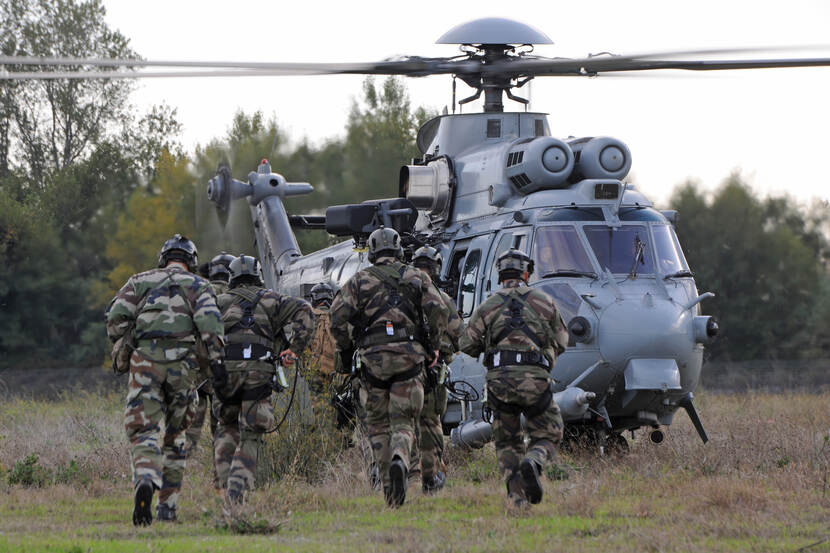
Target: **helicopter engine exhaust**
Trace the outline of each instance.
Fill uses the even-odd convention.
[[[452,445],[466,449],[480,449],[493,438],[491,424],[483,420],[477,419],[465,422],[452,430],[450,436]],[[588,392],[576,387],[572,387],[553,394],[553,399],[560,408],[563,418],[570,419],[578,418],[586,413],[591,400],[595,399],[596,393]],[[524,426],[524,420],[522,416],[522,423]]]

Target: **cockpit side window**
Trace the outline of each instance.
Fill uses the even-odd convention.
[[[659,269],[662,274],[671,275],[690,271],[673,228],[669,225],[653,225],[652,230],[654,237]]]
[[[599,264],[602,269],[607,269],[616,274],[654,274],[652,251],[649,242],[650,238],[646,226],[642,225],[624,225],[619,227],[599,226],[589,226],[585,225],[584,231]]]
[[[532,279],[536,280],[560,273],[578,272],[593,273],[594,269],[587,253],[574,226],[570,225],[540,227],[537,231],[534,242],[533,257],[535,261],[535,270]]]
[[[480,250],[474,250],[468,254],[461,277],[461,283],[459,291],[458,301],[459,310],[464,318],[471,316],[475,303],[476,279],[481,258],[481,254]]]

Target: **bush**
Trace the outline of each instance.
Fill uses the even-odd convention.
[[[10,486],[19,485],[25,487],[43,487],[56,484],[73,484],[88,485],[91,481],[89,470],[83,469],[73,458],[67,466],[59,465],[54,470],[40,465],[38,454],[34,453],[27,456],[22,460],[16,462],[14,466],[8,473],[7,481]]]

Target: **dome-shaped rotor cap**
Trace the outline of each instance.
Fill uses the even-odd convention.
[[[436,44],[553,44],[552,40],[543,32],[529,25],[511,19],[491,17],[474,20],[455,26],[437,40]]]

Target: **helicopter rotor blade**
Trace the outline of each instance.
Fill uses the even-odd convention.
[[[180,77],[274,76],[344,74],[350,74],[423,76],[435,74],[464,73],[475,72],[481,65],[479,61],[448,58],[428,58],[412,57],[368,63],[292,63],[246,62],[156,61],[112,59],[43,58],[0,56],[0,65],[36,66],[51,68],[55,66],[81,66],[121,68],[128,67],[152,67],[195,68],[188,70],[154,71],[79,71],[75,70],[57,71],[30,71],[0,72],[0,80],[53,79],[143,78]],[[214,68],[203,72],[202,68]]]

